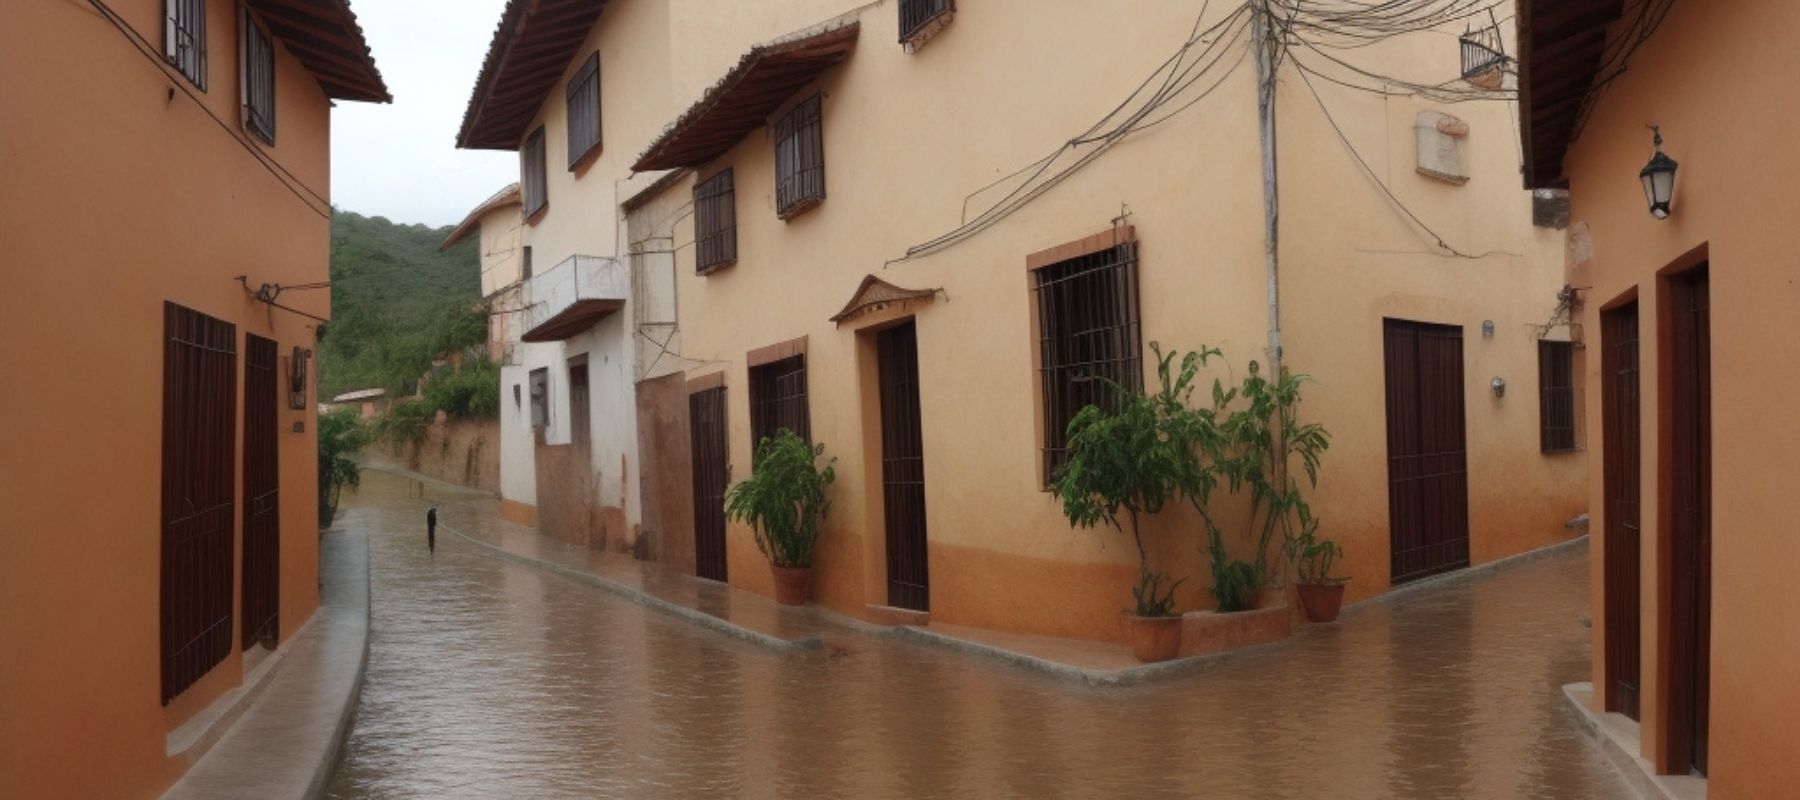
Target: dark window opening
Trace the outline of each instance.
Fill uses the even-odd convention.
[[[203,92],[206,88],[206,57],[205,0],[164,0],[164,58]]]
[[[247,9],[243,13],[242,23],[244,36],[243,63],[243,78],[244,124],[249,131],[269,144],[275,142],[275,50],[269,37]]]
[[[526,244],[522,249],[521,280],[527,280],[533,276],[532,246]]]
[[[1138,299],[1136,242],[1125,242],[1100,251],[1044,266],[1032,273],[1037,305],[1043,420],[1043,480],[1048,486],[1067,459],[1066,428],[1074,416],[1088,404],[1116,411],[1116,393],[1108,381],[1134,392],[1142,391],[1141,336]]]
[[[773,436],[783,429],[791,430],[802,439],[811,444],[807,391],[805,355],[800,354],[750,368],[751,427],[753,451],[766,438]]]
[[[775,123],[777,199],[777,211],[780,218],[787,219],[816,205],[825,198],[825,168],[822,149],[821,94],[815,94],[792,108]]]
[[[535,428],[545,428],[548,424],[549,405],[548,388],[548,368],[539,368],[530,371],[528,378],[529,385],[531,425]]]
[[[582,159],[601,146],[601,118],[598,52],[594,52],[587,60],[582,67],[569,81],[566,91],[568,122],[568,167],[572,171]]]
[[[1575,450],[1575,409],[1573,383],[1573,345],[1569,342],[1540,340],[1539,348],[1541,451],[1547,453]]]
[[[544,128],[540,126],[529,135],[521,152],[521,185],[525,219],[530,220],[547,206],[547,173]]]
[[[1557,189],[1537,189],[1532,192],[1532,216],[1534,226],[1558,229],[1565,229],[1569,226],[1570,206],[1568,190]]]
[[[948,22],[955,9],[954,0],[900,0],[898,5],[899,21],[899,41],[904,44],[913,44],[915,40],[924,38],[937,28]]]
[[[702,274],[736,262],[737,246],[735,208],[735,195],[732,169],[727,169],[694,186],[696,270]]]

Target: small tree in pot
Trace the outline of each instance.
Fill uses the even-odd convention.
[[[1168,582],[1168,576],[1151,570],[1141,530],[1141,517],[1160,512],[1168,501],[1178,498],[1199,479],[1199,464],[1184,438],[1182,418],[1172,410],[1179,410],[1195,370],[1196,354],[1187,356],[1178,375],[1170,375],[1175,354],[1164,355],[1154,342],[1151,347],[1157,358],[1161,389],[1155,395],[1145,395],[1107,381],[1114,394],[1114,412],[1090,404],[1079,411],[1067,426],[1068,459],[1058,470],[1053,487],[1072,526],[1088,528],[1102,522],[1122,532],[1121,512],[1138,551],[1140,572],[1129,621],[1134,655],[1144,662],[1174,658],[1179,653],[1181,622],[1172,594],[1182,581]]]
[[[823,453],[824,445],[811,446],[791,431],[782,428],[775,436],[764,438],[757,448],[750,477],[728,489],[723,506],[728,518],[751,526],[758,549],[769,559],[776,588],[776,599],[784,605],[803,605],[810,597],[813,552],[828,505],[825,489],[834,481],[833,458],[820,470],[815,461]]]
[[[1303,503],[1298,509],[1301,530],[1284,543],[1284,553],[1294,567],[1296,579],[1296,591],[1308,620],[1317,623],[1332,622],[1339,615],[1346,584],[1350,578],[1332,575],[1336,561],[1344,552],[1333,540],[1317,537],[1318,522]]]

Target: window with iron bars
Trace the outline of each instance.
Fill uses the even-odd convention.
[[[275,56],[271,39],[247,8],[242,12],[243,44],[242,53],[244,124],[248,131],[270,144],[275,142]]]
[[[578,163],[601,146],[601,118],[599,64],[597,51],[589,57],[581,68],[569,82],[566,91],[568,123],[568,168],[573,171]]]
[[[1572,342],[1539,340],[1540,411],[1541,451],[1547,453],[1575,450],[1575,408],[1573,382],[1573,346]]]
[[[1066,426],[1081,409],[1090,404],[1110,411],[1117,409],[1117,395],[1109,382],[1134,392],[1142,391],[1142,338],[1138,303],[1137,242],[1129,241],[1095,252],[1047,265],[1034,271],[1032,285],[1036,300],[1043,420],[1043,482],[1048,486],[1067,459]]]
[[[696,271],[702,275],[736,262],[737,254],[734,178],[729,168],[694,186],[694,201]]]
[[[805,357],[803,353],[751,368],[749,372],[750,384],[751,430],[753,451],[766,438],[774,436],[783,428],[792,431],[807,443],[811,444]]]
[[[791,109],[775,122],[777,211],[780,218],[787,219],[817,205],[825,196],[825,167],[822,147],[821,94],[815,94]]]
[[[1509,59],[1505,54],[1500,29],[1496,26],[1465,31],[1459,38],[1461,57],[1461,77],[1466,80],[1473,79],[1505,66]]]
[[[899,41],[903,44],[912,44],[916,39],[923,38],[935,27],[947,21],[955,10],[954,0],[901,0],[898,4],[899,24]]]
[[[525,219],[530,220],[547,205],[547,178],[545,129],[541,126],[530,134],[521,150],[521,187]]]
[[[164,0],[164,58],[202,91],[206,91],[207,75],[205,17],[205,0]]]

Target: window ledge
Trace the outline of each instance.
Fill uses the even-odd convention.
[[[789,221],[822,204],[825,195],[798,200],[785,210],[778,210],[777,217],[783,221]]]
[[[569,164],[568,170],[573,173],[579,178],[587,171],[603,152],[603,143],[597,142]]]
[[[736,265],[737,261],[736,258],[702,267],[696,267],[696,274],[703,277],[727,269]]]
[[[930,40],[948,26],[955,16],[955,9],[952,5],[924,22],[915,30],[901,39],[901,44],[907,53],[916,53]]]

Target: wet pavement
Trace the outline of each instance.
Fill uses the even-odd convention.
[[[1131,688],[1088,688],[967,655],[872,634],[857,634],[825,651],[783,652],[757,646],[650,609],[562,575],[498,558],[482,547],[440,531],[435,557],[424,548],[425,504],[439,502],[446,525],[470,524],[496,512],[494,500],[370,470],[360,493],[347,496],[341,524],[369,532],[374,619],[369,664],[351,738],[328,793],[333,797],[1038,797],[1633,798],[1567,704],[1559,686],[1589,678],[1586,554],[1579,547],[1472,579],[1453,580],[1353,609],[1337,625],[1309,627],[1287,643],[1226,658],[1179,677]]]

